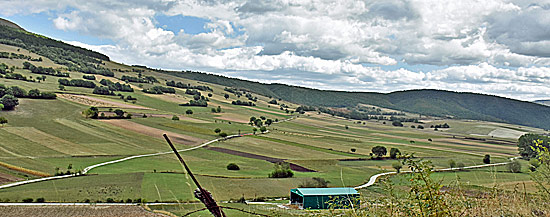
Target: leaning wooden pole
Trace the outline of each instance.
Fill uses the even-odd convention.
[[[163,136],[174,152],[179,160],[183,165],[187,172],[194,182],[198,189],[194,190],[195,197],[201,201],[212,214],[216,217],[226,217],[226,216],[222,209],[218,206],[216,202],[213,198],[210,192],[209,193],[206,189],[202,188],[198,181],[193,174],[190,169],[187,165],[174,146],[171,141],[166,134],[163,134]]]

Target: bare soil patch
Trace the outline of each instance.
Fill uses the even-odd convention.
[[[143,125],[133,122],[125,120],[100,120],[103,122],[108,123],[121,128],[139,133],[153,137],[163,139],[162,135],[165,133],[169,136],[171,140],[177,143],[187,145],[196,145],[201,143],[205,141],[205,140],[194,137],[166,131],[159,129]]]
[[[270,157],[249,153],[234,150],[218,147],[206,147],[206,149],[219,152],[243,157],[256,159],[263,160],[273,163],[285,162],[285,159],[282,159]],[[290,167],[293,171],[302,172],[317,172],[314,170],[312,170],[299,165],[293,163],[289,163]]]
[[[0,173],[0,184],[2,184],[18,181],[24,180],[21,178],[19,178],[8,174]]]
[[[31,216],[54,217],[71,217],[76,216],[93,217],[106,216],[129,217],[139,216],[152,217],[161,217],[168,216],[158,213],[154,213],[146,210],[142,207],[138,206],[103,205],[88,205],[90,206],[80,205],[54,206],[43,205],[45,206],[0,206],[0,212],[4,216]]]
[[[89,96],[72,94],[58,94],[57,96],[60,98],[64,99],[78,103],[90,106],[103,107],[114,107],[118,108],[135,109],[152,110],[151,108],[143,107],[143,106],[127,104],[103,99],[101,99]]]

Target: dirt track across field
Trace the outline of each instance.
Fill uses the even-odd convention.
[[[263,160],[273,163],[285,162],[285,159],[274,158],[260,155],[233,150],[219,147],[206,147],[206,149],[219,152],[243,157],[256,159]],[[289,163],[290,167],[293,171],[302,172],[317,172],[314,170],[312,170],[293,163]]]
[[[163,130],[143,125],[133,122],[125,120],[119,120],[113,119],[115,120],[100,120],[103,122],[128,130],[136,132],[153,137],[163,139],[162,134],[166,133],[174,142],[187,145],[194,145],[199,144],[205,141],[205,140],[189,136],[171,132],[167,132]]]

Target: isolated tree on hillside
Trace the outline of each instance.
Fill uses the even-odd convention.
[[[19,103],[18,99],[12,95],[8,94],[7,94],[0,98],[0,104],[3,104],[4,107],[3,110],[13,110]]]
[[[521,165],[518,160],[513,160],[513,161],[507,164],[507,167],[508,171],[509,171],[513,173],[520,173],[521,171]]]
[[[124,111],[120,109],[116,109],[115,111],[114,109],[114,113],[119,117],[123,117],[123,116],[125,112]]]
[[[96,107],[91,107],[89,108],[82,112],[82,113],[86,118],[90,118],[94,119],[98,117],[99,113],[98,108]]]
[[[397,162],[392,163],[392,167],[398,172],[396,173],[400,173],[400,170],[402,167],[403,166],[401,162],[397,161]]]
[[[483,159],[483,162],[486,164],[490,164],[491,160],[490,159],[490,155],[488,154],[486,154]]]
[[[221,108],[219,105],[216,109],[216,112],[219,113],[223,110]]]
[[[8,121],[5,117],[0,117],[0,125],[2,125],[2,127],[9,122]]]
[[[223,138],[227,137],[228,135],[228,134],[224,132],[220,132],[222,133],[219,133],[219,136]]]
[[[226,168],[228,169],[226,170],[240,170],[240,168],[237,164],[233,163],[229,163]]]
[[[390,158],[394,159],[398,158],[396,157],[402,153],[398,150],[400,149],[395,148],[391,148],[390,151]]]
[[[219,128],[217,128],[213,131],[217,134],[219,134],[221,131],[221,129]]]
[[[191,109],[187,109],[189,110],[186,110],[186,114],[190,115],[194,113],[193,112]]]
[[[260,130],[262,133],[267,131],[266,127],[265,126],[261,126],[263,127],[260,127]]]
[[[227,99],[230,97],[229,94],[225,93],[227,94],[224,94],[224,98]]]
[[[387,150],[386,147],[382,146],[376,146],[371,149],[371,150],[373,154],[377,156],[377,158],[381,158],[383,156],[387,154]]]
[[[457,166],[456,162],[452,159],[451,159],[448,161],[450,168],[456,168]]]
[[[177,115],[173,115],[172,120],[176,121],[180,119],[179,118]]]
[[[259,127],[260,127],[264,124],[263,123],[261,119],[256,119],[254,122],[255,125]]]

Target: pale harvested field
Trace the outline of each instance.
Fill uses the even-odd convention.
[[[205,140],[189,136],[171,132],[169,132],[159,129],[143,125],[133,122],[125,120],[100,120],[103,122],[111,124],[118,127],[136,132],[156,138],[164,139],[162,135],[166,133],[170,138],[170,139],[176,143],[188,145],[194,145],[199,144],[205,141]]]
[[[119,102],[110,101],[110,100],[101,99],[89,96],[70,94],[57,94],[58,97],[64,99],[75,102],[81,104],[90,106],[103,107],[114,107],[118,108],[135,109],[151,110],[153,109],[137,105],[127,104]]]
[[[488,134],[490,136],[502,138],[508,138],[517,139],[523,135],[527,133],[528,132],[524,132],[510,129],[504,128],[499,128],[492,131]]]
[[[89,217],[131,217],[139,216],[150,217],[163,217],[168,215],[150,212],[139,206],[102,205],[92,206],[78,205],[56,206],[50,206],[46,205],[42,206],[13,206],[0,206],[0,212],[2,216],[25,217],[29,216],[52,217],[72,217],[76,216]]]

